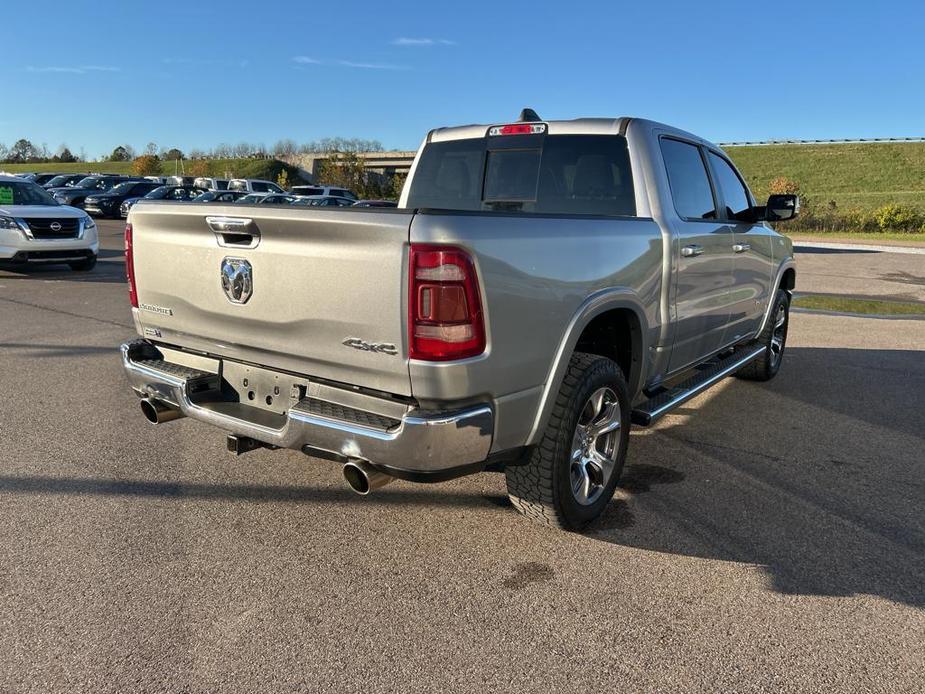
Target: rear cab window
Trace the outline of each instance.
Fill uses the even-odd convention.
[[[472,211],[499,211],[552,214],[615,216],[636,216],[635,197],[626,139],[618,135],[552,135],[531,133],[522,135],[506,135],[431,143],[425,147],[411,183],[408,207]]]

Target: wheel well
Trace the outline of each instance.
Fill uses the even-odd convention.
[[[791,291],[795,288],[795,276],[796,274],[794,268],[788,268],[784,273],[781,279],[780,288]]]
[[[599,355],[612,359],[619,365],[632,392],[641,367],[642,335],[638,317],[631,309],[611,309],[597,316],[584,328],[575,347],[576,351]]]

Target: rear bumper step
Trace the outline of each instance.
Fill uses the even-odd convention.
[[[482,462],[488,457],[493,437],[493,414],[490,407],[483,405],[447,412],[429,412],[413,409],[396,419],[311,397],[304,397],[282,414],[222,399],[220,374],[187,367],[160,359],[154,347],[145,341],[134,341],[121,345],[122,364],[133,388],[140,396],[158,400],[178,409],[187,417],[208,423],[241,438],[249,438],[269,446],[299,450],[306,448],[323,450],[344,458],[363,460],[409,474],[432,474]]]
[[[729,356],[711,363],[691,377],[671,388],[664,390],[638,406],[632,412],[632,423],[639,426],[649,426],[662,416],[714,385],[721,380],[737,371],[761,355],[766,350],[764,346],[759,347],[749,346],[735,351]]]

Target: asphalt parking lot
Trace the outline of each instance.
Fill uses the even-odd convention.
[[[582,536],[543,529],[518,516],[508,504],[502,475],[484,474],[430,487],[398,482],[365,499],[348,492],[337,465],[288,451],[227,455],[221,433],[185,419],[156,428],[145,422],[122,375],[115,348],[132,333],[121,259],[121,223],[104,221],[102,262],[88,275],[54,268],[0,276],[0,692],[331,692],[858,691],[922,692],[925,677],[925,322],[794,313],[785,364],[777,380],[759,385],[730,379],[647,431],[634,432],[624,481],[604,518]],[[829,251],[798,254],[799,289],[925,299],[925,256]]]

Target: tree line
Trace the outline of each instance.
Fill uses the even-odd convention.
[[[95,161],[109,161],[116,162],[133,161],[142,156],[162,161],[214,159],[279,159],[300,154],[317,152],[326,153],[332,152],[351,153],[385,151],[380,141],[367,139],[333,137],[298,144],[293,139],[281,139],[269,148],[261,143],[242,142],[235,144],[221,143],[209,149],[193,148],[186,153],[175,147],[159,147],[155,142],[148,143],[143,152],[137,153],[130,144],[117,145],[110,153],[98,157]],[[88,161],[83,149],[76,155],[63,143],[53,155],[45,144],[37,145],[23,138],[8,146],[0,142],[0,163],[70,163]]]

